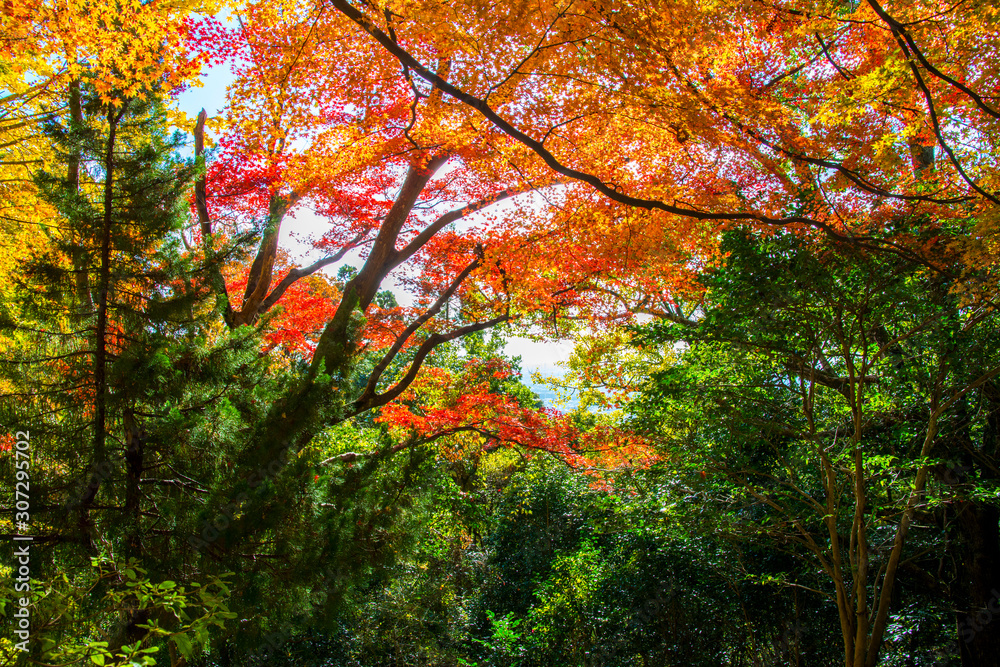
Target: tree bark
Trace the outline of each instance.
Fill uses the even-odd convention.
[[[207,193],[206,178],[203,172],[195,184],[195,203],[202,235],[202,245],[209,274],[209,282],[216,295],[216,302],[219,309],[227,326],[233,327],[234,314],[224,279],[218,265],[214,260],[213,232],[207,206]],[[204,125],[207,118],[206,112],[203,108],[199,114],[194,130],[196,159],[202,158],[204,151]]]
[[[114,187],[115,149],[118,125],[124,113],[124,108],[119,111],[108,109],[108,134],[103,166],[105,174],[103,210],[100,243],[100,255],[97,318],[95,333],[94,374],[94,406],[92,463],[96,468],[106,461],[107,381],[106,375],[109,291],[111,287],[111,242],[114,208]],[[93,503],[102,482],[99,477],[87,487],[87,493],[81,498],[79,523],[85,543],[93,550],[92,522],[89,516],[89,508]]]
[[[72,259],[74,266],[78,316],[82,319],[93,313],[94,306],[89,285],[89,269],[85,249],[78,244],[74,244]],[[81,156],[78,148],[74,147],[67,159],[67,189],[75,194],[79,191],[80,179],[80,168]],[[75,80],[69,84],[69,104],[72,124],[78,128],[82,126],[83,120],[79,80]]]
[[[1000,509],[984,502],[960,498],[956,519],[958,538],[955,542],[955,562],[959,564],[958,578],[955,584],[953,602],[957,611],[958,639],[963,667],[995,667],[1000,665]],[[983,398],[986,408],[986,423],[980,447],[973,447],[971,440],[965,443],[972,469],[977,470],[981,479],[994,479],[1000,444],[1000,389],[991,381],[983,386]],[[966,481],[958,477],[955,482],[961,483]]]

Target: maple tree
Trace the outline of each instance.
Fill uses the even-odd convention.
[[[623,314],[604,293],[579,287],[601,275],[602,282],[635,280],[609,266],[644,262],[653,271],[639,279],[650,285],[674,282],[677,253],[665,255],[656,239],[637,239],[629,248],[607,243],[594,223],[603,213],[587,193],[557,190],[546,195],[559,201],[504,208],[497,205],[554,189],[553,181],[537,182],[538,162],[497,133],[482,132],[459,106],[445,104],[439,92],[419,89],[390,58],[376,66],[332,55],[353,32],[322,8],[250,4],[243,8],[238,28],[207,31],[206,46],[220,57],[235,57],[237,79],[229,93],[232,102],[219,150],[196,199],[201,238],[209,249],[213,239],[254,227],[261,239],[246,276],[220,290],[226,321],[232,327],[253,323],[283,301],[286,290],[352,252],[361,253],[365,263],[345,285],[312,355],[310,372],[344,373],[359,354],[382,354],[361,394],[350,398],[345,416],[379,408],[401,395],[416,378],[422,362],[436,346],[514,318],[525,323],[549,318],[558,329],[563,312]],[[309,210],[331,222],[330,230],[314,243],[323,256],[306,266],[288,268],[277,275],[278,241],[285,218]],[[386,309],[374,303],[382,283],[391,271],[401,272],[415,293],[416,305]],[[385,371],[406,353],[411,355],[408,369],[387,385]],[[293,433],[307,422],[284,407],[282,433]],[[458,318],[440,318],[441,310],[458,303]],[[323,84],[323,76],[337,79],[337,86]],[[358,58],[368,60],[370,52],[358,51]],[[297,447],[312,437],[305,432]],[[301,389],[308,394],[311,379]]]
[[[991,70],[968,57],[947,64],[970,80],[962,83],[927,60],[949,45],[922,33],[920,20],[901,24],[875,3],[814,8],[745,2],[688,5],[681,11],[602,4],[500,9],[487,17],[472,4],[459,21],[455,10],[431,3],[392,7],[371,16],[345,2],[246,6],[220,50],[240,57],[226,153],[216,164],[224,178],[210,188],[227,215],[266,218],[259,249],[232,324],[248,323],[272,306],[284,286],[361,248],[367,259],[319,341],[316,360],[336,368],[349,357],[348,327],[354,307],[367,311],[383,279],[412,257],[423,272],[423,295],[454,289],[468,310],[478,289],[476,310],[490,322],[537,313],[613,317],[636,311],[669,312],[691,288],[691,269],[712,260],[718,226],[740,221],[809,229],[910,256],[922,256],[938,239],[892,230],[894,219],[927,217],[929,230],[992,208],[989,173],[968,151],[957,154],[937,119],[943,112],[930,92],[923,111],[913,106],[915,91],[928,82],[952,87],[946,104],[953,122],[989,133],[993,110],[975,90],[990,83]],[[291,270],[270,289],[281,219],[306,203],[336,223],[318,246],[331,253],[312,265]],[[516,193],[540,189],[553,206],[517,210],[521,221],[484,227],[473,213]],[[961,14],[970,32],[990,17],[989,7]],[[923,64],[911,67],[903,57],[924,37]],[[442,215],[430,205],[441,201],[475,202]],[[932,161],[931,136],[950,158]],[[706,42],[726,46],[710,52],[695,43],[696,33]],[[444,226],[463,220],[462,235],[449,234]],[[622,160],[607,160],[609,146]]]

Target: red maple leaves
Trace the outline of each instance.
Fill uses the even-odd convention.
[[[515,375],[509,364],[500,359],[468,359],[459,370],[430,368],[396,401],[384,407],[378,420],[394,428],[427,439],[444,439],[443,450],[446,456],[455,457],[474,456],[479,452],[502,446],[518,446],[529,451],[541,451],[555,455],[570,465],[596,474],[625,465],[647,465],[658,458],[651,446],[639,436],[608,423],[584,424],[573,416],[551,408],[541,407],[523,396],[510,393]]]

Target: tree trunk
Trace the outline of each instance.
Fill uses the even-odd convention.
[[[84,248],[75,243],[72,254],[75,276],[75,286],[77,298],[77,312],[80,318],[84,318],[92,314],[94,306],[91,295],[89,280],[89,267]],[[73,126],[82,127],[83,120],[79,80],[73,80],[69,86],[69,104]],[[67,188],[75,193],[79,191],[80,168],[81,156],[78,148],[75,148],[68,157],[67,164]]]
[[[960,492],[955,522],[958,534],[951,551],[958,568],[952,599],[956,612],[959,649],[963,667],[992,667],[1000,665],[1000,509],[983,502],[965,499]],[[963,467],[949,472],[952,484],[962,485],[968,482],[969,472],[977,471],[980,479],[995,479],[1000,443],[1000,390],[993,381],[984,384],[982,393],[986,419],[980,448],[975,446],[966,429],[957,445],[961,450]]]
[[[143,469],[144,457],[144,438],[140,427],[137,422],[132,408],[128,408],[124,413],[123,420],[126,449],[125,454],[126,491],[125,502],[125,519],[128,523],[128,544],[132,555],[138,556],[141,548],[140,483]]]
[[[960,568],[956,589],[955,603],[958,611],[960,653],[963,667],[997,667],[1000,663],[1000,534],[998,528],[1000,513],[997,508],[983,503],[965,502],[958,513],[957,522],[961,536],[956,546],[957,558]]]
[[[94,335],[94,395],[93,444],[92,457],[94,466],[99,467],[107,461],[106,450],[107,392],[106,368],[107,360],[108,307],[110,286],[111,243],[114,208],[114,181],[116,136],[119,122],[125,111],[108,110],[108,134],[104,164],[103,212],[100,243],[101,244],[96,328]],[[80,504],[79,524],[84,542],[93,551],[93,523],[89,516],[89,508],[93,503],[99,490],[101,479],[95,476],[95,482],[89,486]]]

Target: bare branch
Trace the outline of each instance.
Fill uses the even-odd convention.
[[[340,260],[363,239],[365,234],[361,233],[356,236],[335,254],[318,260],[309,266],[291,269],[260,305],[257,310],[258,315],[264,314],[276,303],[290,286],[300,279],[308,276],[323,268]]]
[[[425,323],[439,312],[466,278],[477,268],[481,265],[481,259],[478,257],[457,275],[433,305],[407,327],[397,338],[393,345],[374,368],[367,384],[360,397],[356,400],[356,404],[362,404],[374,396],[379,380],[386,369],[412,335]]]

